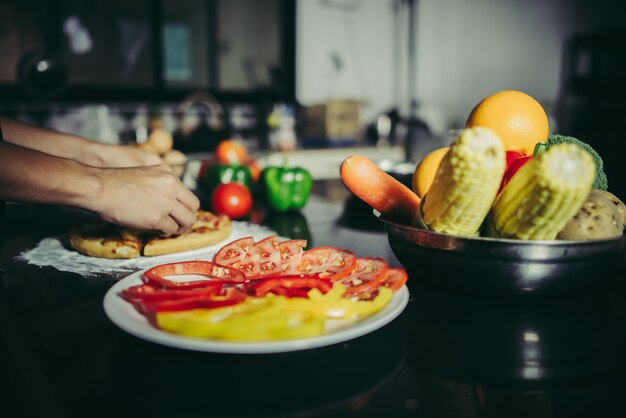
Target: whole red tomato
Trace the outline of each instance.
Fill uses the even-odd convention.
[[[241,184],[233,182],[219,185],[214,191],[212,195],[212,205],[214,210],[219,213],[228,215],[232,219],[237,219],[246,215],[250,212],[252,205],[252,197],[248,188]]]

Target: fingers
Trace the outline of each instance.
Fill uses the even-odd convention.
[[[160,231],[164,236],[184,233],[190,229],[196,219],[196,214],[200,206],[199,200],[179,179],[172,175],[168,166],[164,165],[146,167],[133,167],[106,171],[108,175],[103,177],[103,192],[98,194],[107,198],[94,203],[94,210],[104,218],[111,222],[126,226],[150,229]]]
[[[170,216],[178,223],[179,227],[178,234],[181,234],[189,230],[196,220],[196,214],[200,206],[200,202],[197,196],[186,187],[181,182],[177,180],[181,187],[177,195],[177,200],[176,204],[170,212]]]
[[[177,197],[178,201],[187,208],[195,213],[200,207],[200,202],[197,196],[184,186],[183,188]]]
[[[179,225],[172,217],[168,217],[161,220],[160,225],[158,229],[162,236],[170,236],[178,233]]]
[[[163,161],[161,157],[156,154],[142,151],[144,154],[144,158],[140,165],[144,165],[148,166],[159,165],[163,164]]]
[[[170,211],[170,216],[177,224],[178,230],[177,228],[176,234],[182,234],[188,231],[196,221],[196,210],[190,210],[186,207],[182,205],[178,204]]]

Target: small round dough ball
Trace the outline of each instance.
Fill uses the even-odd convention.
[[[159,154],[158,149],[155,147],[149,142],[145,142],[141,143],[138,143],[136,147],[144,151],[149,152],[156,154]]]
[[[181,177],[183,174],[185,169],[185,165],[187,158],[183,153],[177,150],[173,149],[163,155],[163,159],[166,164],[169,165],[174,175]]]
[[[586,240],[612,238],[622,235],[624,227],[624,220],[622,215],[616,205],[603,193],[599,190],[593,189],[589,196],[579,211],[574,217],[557,236],[557,239],[566,240]]]
[[[163,129],[154,129],[150,134],[147,141],[143,144],[158,154],[163,155],[172,150],[173,144],[173,137],[167,130]]]

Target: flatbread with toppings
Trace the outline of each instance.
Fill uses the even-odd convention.
[[[216,215],[207,211],[198,211],[196,221],[190,230],[184,234],[168,237],[162,237],[154,232],[122,227],[102,222],[86,225],[72,230],[69,234],[70,245],[77,251],[83,254],[95,257],[114,259],[136,258],[142,255],[147,256],[163,255],[191,250],[213,245],[226,239],[232,233],[232,225],[230,219],[224,215]]]
[[[153,235],[146,238],[143,250],[143,255],[148,256],[153,256],[185,251],[204,247],[215,244],[224,240],[229,236],[232,230],[232,225],[228,216],[224,215],[217,216],[210,212],[204,211],[199,211],[197,215],[197,220],[189,231],[182,235],[164,238],[157,235]]]
[[[139,237],[132,237],[129,233],[126,237],[122,237],[120,228],[114,225],[102,222],[84,225],[78,228],[72,229],[69,234],[69,238],[70,244],[74,249],[83,254],[94,257],[114,259],[126,259],[139,257],[141,253],[142,243]]]

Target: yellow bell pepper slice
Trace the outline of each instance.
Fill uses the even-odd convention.
[[[305,312],[314,315],[330,319],[355,319],[364,316],[369,316],[381,310],[386,306],[393,296],[393,291],[385,287],[381,287],[376,298],[370,301],[357,300],[342,298],[346,288],[340,284],[336,283],[328,293],[323,294],[316,289],[312,289],[308,294],[308,298],[293,298],[286,300],[283,309],[291,311]]]
[[[270,294],[260,298],[249,297],[240,304],[220,308],[170,312],[160,312],[156,314],[156,323],[159,328],[171,332],[192,337],[207,338],[231,341],[265,341],[313,337],[323,334],[326,319],[356,319],[374,314],[384,308],[393,296],[393,290],[382,286],[375,299],[368,301],[343,298],[346,288],[337,282],[330,291],[323,295],[317,288],[309,291],[308,298],[287,298]]]
[[[159,328],[170,332],[194,337],[236,341],[262,341],[297,338],[305,338],[320,335],[324,332],[324,320],[307,314],[288,312],[281,309],[285,301],[284,297],[269,296],[262,298],[248,298],[242,304],[216,309],[199,309],[190,311],[174,312],[164,312],[156,314],[156,322]]]

